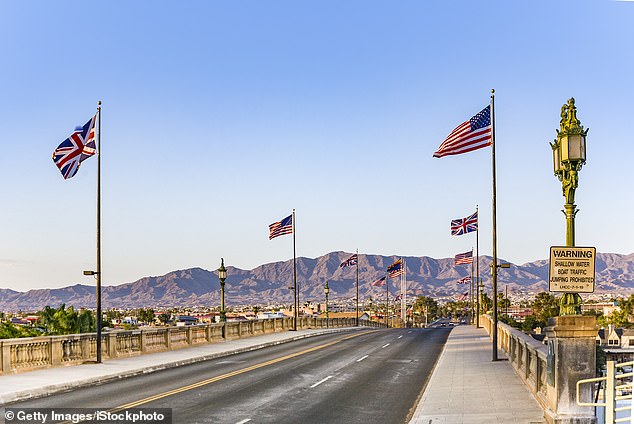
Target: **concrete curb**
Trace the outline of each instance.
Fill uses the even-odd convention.
[[[106,383],[112,381],[149,373],[224,357],[274,346],[316,336],[335,333],[373,329],[369,327],[343,327],[345,328],[323,329],[317,330],[314,332],[303,334],[269,342],[261,343],[221,352],[192,357],[190,358],[131,369],[123,372],[111,373],[79,379],[70,382],[58,384],[48,384],[35,389],[16,391],[10,394],[0,395],[0,406],[4,406],[9,403],[30,399],[40,398],[53,394],[88,386]],[[122,358],[122,360],[140,358],[138,356],[127,358]],[[0,377],[0,385],[2,381],[2,377]]]

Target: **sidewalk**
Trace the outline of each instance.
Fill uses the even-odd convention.
[[[525,424],[544,423],[543,412],[540,406],[515,373],[510,363],[505,360],[492,362],[492,343],[485,330],[471,325],[464,325],[453,328],[425,391],[409,424],[482,424],[497,423],[501,424],[518,423]],[[504,353],[497,356],[506,359]]]
[[[368,327],[355,327],[351,328],[335,328],[329,329],[288,331],[208,344],[175,350],[123,358],[108,360],[100,364],[87,364],[53,368],[0,376],[0,407],[7,403],[41,396],[70,389],[159,370],[166,369],[210,359],[227,356],[322,334],[360,329],[361,331]]]

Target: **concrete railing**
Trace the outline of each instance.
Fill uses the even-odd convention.
[[[549,409],[547,388],[547,358],[548,348],[544,345],[531,337],[516,329],[504,323],[498,322],[498,348],[505,352],[516,373],[538,401],[544,410]],[[490,335],[492,331],[492,318],[488,315],[480,315],[480,322]]]
[[[151,328],[127,331],[117,330],[102,333],[102,358],[109,359],[177,349],[191,346],[285,331],[293,327],[293,318],[277,318],[273,319],[195,325]],[[13,373],[44,368],[78,364],[96,359],[96,333],[38,337],[0,340],[0,350],[1,374]],[[356,318],[340,318],[322,319],[302,317],[298,319],[297,329],[348,327],[356,326]],[[369,327],[385,327],[382,323],[360,320],[358,325]]]

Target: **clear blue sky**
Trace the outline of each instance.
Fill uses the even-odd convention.
[[[243,269],[292,258],[291,236],[268,241],[268,225],[297,210],[297,256],[316,257],[334,250],[375,254],[450,257],[475,245],[474,236],[450,237],[449,220],[469,215],[480,205],[480,253],[491,254],[491,180],[490,149],[435,160],[431,154],[454,127],[487,105],[491,87],[496,89],[499,257],[519,264],[548,257],[548,247],[566,242],[561,184],[552,174],[550,141],[555,137],[561,105],[574,95],[582,124],[589,128],[587,165],[582,169],[577,197],[577,245],[596,246],[600,252],[633,253],[634,228],[629,222],[634,205],[631,193],[634,138],[631,127],[634,95],[634,3],[603,0],[509,2],[487,1],[190,1],[182,2],[128,1],[4,1],[0,2],[0,136],[3,148],[0,170],[0,287],[22,290],[94,283],[81,270],[95,268],[96,158],[88,159],[75,177],[65,182],[50,158],[57,145],[95,112],[97,100],[102,100],[103,285],[114,285],[190,267],[217,268],[221,259]]]

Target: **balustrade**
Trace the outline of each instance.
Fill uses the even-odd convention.
[[[293,318],[274,318],[274,319],[206,324],[193,326],[152,328],[128,331],[118,330],[103,333],[102,354],[104,358],[124,357],[180,348],[198,344],[211,343],[226,339],[233,339],[289,330],[292,326]],[[96,356],[96,334],[86,334],[0,340],[0,353],[1,373],[11,373],[58,366],[72,365],[94,360]],[[354,326],[357,320],[344,318],[327,320],[307,317],[298,318],[298,328],[317,328]],[[382,327],[382,324],[369,321],[360,321],[360,325],[371,327]]]

